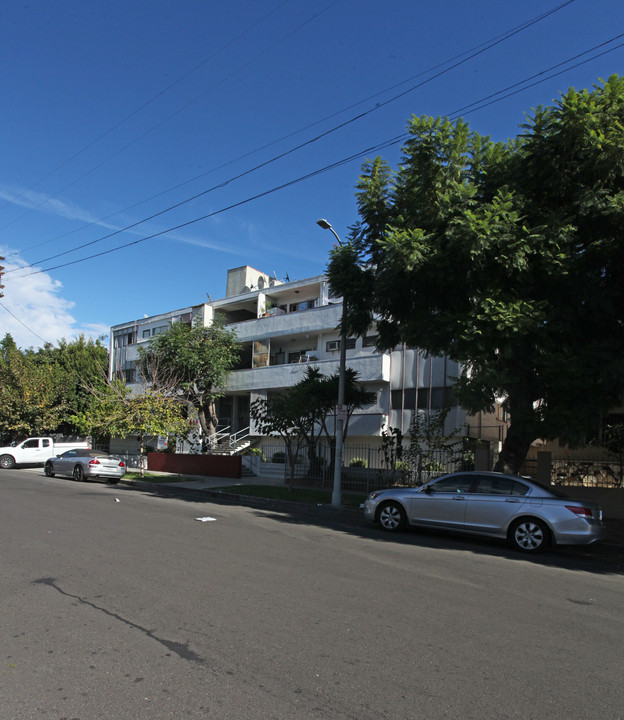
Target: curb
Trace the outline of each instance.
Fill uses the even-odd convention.
[[[290,511],[304,514],[336,518],[351,521],[367,522],[364,517],[362,511],[349,508],[336,508],[331,505],[304,503],[230,493],[225,490],[197,489],[178,487],[174,484],[154,483],[138,480],[125,481],[121,480],[120,484],[147,490],[164,497],[183,497],[200,501],[207,499],[226,501],[235,504],[281,511]],[[606,519],[605,523],[607,530],[607,537],[599,544],[606,548],[624,548],[624,522]]]
[[[139,480],[123,481],[119,483],[130,487],[135,486],[165,497],[183,497],[204,500],[208,498],[215,500],[220,500],[241,505],[287,511],[295,511],[303,514],[322,515],[332,517],[340,517],[351,520],[364,520],[363,513],[359,510],[347,508],[336,508],[331,505],[305,503],[244,495],[237,493],[230,493],[226,490],[194,489],[178,487],[162,483],[153,483]]]

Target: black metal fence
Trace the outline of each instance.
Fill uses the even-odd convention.
[[[342,490],[347,491],[367,493],[374,490],[392,486],[417,486],[449,472],[474,469],[474,460],[472,454],[460,449],[429,451],[418,454],[411,462],[402,455],[400,460],[388,458],[381,447],[347,445],[343,450],[341,480]],[[333,484],[333,449],[326,445],[317,445],[313,458],[305,451],[300,451],[291,470],[284,444],[262,446],[258,468],[258,475],[283,476],[286,483],[292,477],[298,482],[330,489]]]
[[[552,458],[551,481],[553,485],[574,487],[572,486],[615,488],[620,488],[624,487],[623,467],[618,461],[562,458]]]

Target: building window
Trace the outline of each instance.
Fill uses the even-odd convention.
[[[316,306],[317,300],[315,299],[303,301],[296,303],[291,303],[290,308],[290,312],[296,312],[314,308]]]
[[[334,340],[326,342],[326,351],[329,352],[335,351],[339,351],[341,346],[341,340]],[[356,338],[347,338],[346,345],[346,349],[355,349],[356,345]]]
[[[148,329],[142,331],[142,338],[145,339],[149,338],[151,333],[152,332]]]
[[[365,336],[363,339],[362,343],[362,347],[375,347],[377,343],[378,339],[378,335],[371,335],[369,336]]]
[[[415,389],[411,388],[412,389],[398,390],[393,390],[391,393],[392,408],[395,410],[415,410],[416,394]]]
[[[269,341],[263,341],[259,340],[253,342],[253,354],[252,367],[264,367],[269,366],[269,349],[270,351]]]
[[[117,348],[125,347],[134,343],[135,341],[135,336],[134,332],[124,332],[114,336],[114,347]]]
[[[425,409],[440,410],[447,406],[452,407],[457,405],[454,389],[451,387],[445,387],[422,388],[418,389],[418,409]]]
[[[168,326],[164,325],[166,326],[160,326],[152,329],[152,336],[155,336],[164,333],[168,330]]]

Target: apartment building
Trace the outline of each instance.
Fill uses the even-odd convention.
[[[249,427],[251,436],[258,435],[248,412],[254,399],[288,388],[301,380],[308,365],[315,365],[325,375],[336,373],[339,364],[340,336],[338,329],[342,311],[342,299],[332,297],[326,276],[321,275],[301,280],[282,282],[249,266],[228,270],[225,298],[117,325],[110,329],[110,376],[121,376],[130,384],[137,382],[135,365],[139,347],[175,322],[209,324],[217,314],[237,333],[242,349],[239,365],[229,375],[225,395],[218,403],[219,424],[237,432]],[[445,357],[431,357],[417,349],[403,346],[381,353],[375,349],[376,335],[373,328],[364,338],[347,338],[347,366],[357,371],[359,380],[376,398],[374,403],[356,412],[350,420],[347,444],[379,444],[382,431],[392,426],[407,432],[415,410],[434,410],[449,404],[451,408],[447,421],[448,429],[461,428],[464,434],[497,442],[503,439],[505,419],[496,415],[470,418],[454,400],[453,384],[460,371],[458,365]]]

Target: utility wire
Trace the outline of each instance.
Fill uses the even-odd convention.
[[[276,156],[216,185],[138,221],[89,242],[82,244],[63,252],[35,261],[29,265],[39,264],[66,255],[97,243],[134,228],[193,201],[280,160],[359,120],[431,82],[436,79],[531,26],[567,6],[576,0],[566,0],[568,1],[484,43],[477,46],[471,51],[467,51],[454,57],[459,59],[448,67],[430,77],[349,119],[283,152]],[[434,68],[442,67],[453,61],[447,61],[438,65]],[[50,240],[33,247],[38,247],[52,241]],[[420,72],[416,77],[422,76]],[[392,89],[399,86],[395,85]]]
[[[473,112],[489,105],[496,101],[495,98],[504,99],[527,89],[569,70],[619,48],[622,44],[604,51],[580,63],[565,68],[561,71],[544,77],[548,73],[592,52],[623,37],[623,33],[565,60],[494,93],[454,111],[450,115],[456,115],[469,110]],[[224,187],[230,183],[250,173],[275,161],[276,157],[275,158],[203,191],[194,196],[130,225],[89,242],[68,250],[31,263],[30,267],[58,258],[92,245],[134,228],[144,223],[192,201],[217,189]],[[23,268],[6,271],[6,273],[12,273]],[[277,158],[294,151],[294,149],[283,154]],[[310,139],[305,145],[315,141]],[[359,156],[363,155],[367,151],[363,151]],[[531,81],[535,81],[528,85]]]
[[[0,301],[0,306],[10,315],[16,320],[25,328],[39,339],[45,344],[48,344],[48,341],[47,341],[39,335],[33,330],[2,303]]]
[[[267,19],[292,0],[284,0],[278,6],[223,45],[219,49],[184,73],[149,99],[98,136],[24,190],[0,206],[0,210],[4,209],[8,204],[18,199],[88,150],[129,120],[163,96],[217,56]],[[44,202],[55,196],[50,196]]]
[[[409,139],[409,132],[405,132],[400,135],[355,153],[347,157],[299,177],[227,206],[161,231],[92,255],[45,269],[35,270],[22,276],[24,277],[45,272],[49,272],[121,250],[184,228],[246,204],[284,189],[346,164],[354,160],[395,145]],[[449,117],[457,118],[460,113],[474,112],[562,74],[567,71],[588,63],[623,46],[623,42],[617,47],[609,49],[550,75],[534,81],[525,87],[517,89],[517,86],[548,71],[543,71],[520,83],[515,83],[507,88],[475,102],[449,114]],[[560,67],[560,63],[554,67]],[[502,94],[509,90],[508,94]]]
[[[175,186],[100,219],[94,223],[88,223],[72,231],[35,245],[27,249],[34,249],[76,232],[80,230],[108,219],[112,217],[181,187],[258,152],[304,131],[338,115],[406,84],[411,81],[452,63],[454,64],[430,78],[398,95],[391,98],[383,103],[377,105],[365,112],[321,134],[309,141],[303,143],[252,169],[247,172],[252,172],[291,153],[336,131],[349,124],[358,120],[396,100],[464,63],[507,39],[555,13],[576,1],[577,0],[568,0],[562,4],[504,32],[470,49],[417,74],[405,80],[341,110],[334,113],[299,130],[292,132],[257,149],[238,157]],[[195,102],[199,98],[195,100],[185,106],[109,157],[54,194],[47,197],[36,206],[32,208],[0,229],[4,229],[26,215],[34,209],[40,207],[49,200],[57,196],[76,183],[134,144],[152,131]],[[311,19],[307,21],[292,32],[289,36],[317,17],[320,12]],[[249,173],[244,173],[232,179],[238,179]],[[16,251],[8,255],[18,254],[23,251]],[[80,245],[75,249],[80,249],[85,246]],[[149,217],[143,221],[153,219]],[[465,58],[459,62],[454,61]],[[118,231],[123,232],[124,228]],[[170,208],[174,209],[177,205]]]
[[[194,104],[210,92],[224,83],[242,70],[256,62],[260,58],[299,31],[341,0],[335,0],[330,5],[318,12],[255,56],[207,90],[175,111],[112,154],[61,188],[56,192],[48,196],[36,205],[4,225],[0,230],[4,230],[29,214],[32,210],[40,207],[50,200],[55,198],[100,168],[111,160],[120,155],[145,137]]]

